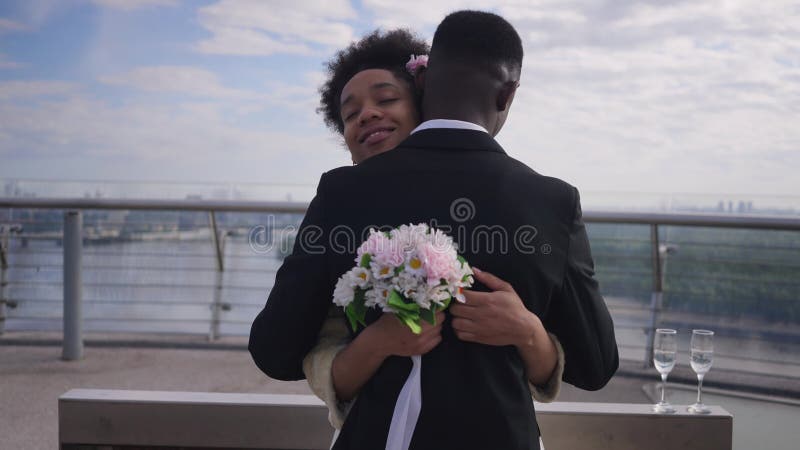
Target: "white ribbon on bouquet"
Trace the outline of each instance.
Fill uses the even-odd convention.
[[[421,409],[422,404],[421,383],[421,355],[416,355],[411,357],[412,361],[412,369],[408,377],[401,390],[396,403],[391,421],[385,450],[408,450]]]

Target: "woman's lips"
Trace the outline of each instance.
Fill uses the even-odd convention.
[[[365,145],[373,145],[382,141],[389,137],[393,130],[387,129],[382,129],[368,135],[365,139],[364,142]]]

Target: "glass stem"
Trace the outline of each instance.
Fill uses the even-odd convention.
[[[698,404],[702,404],[701,392],[704,375],[702,374],[697,374],[698,380],[698,386],[697,399],[696,403]]]
[[[662,404],[665,403],[665,394],[667,378],[667,374],[665,373],[666,374],[661,374],[662,382],[662,392],[661,399],[660,403]]]

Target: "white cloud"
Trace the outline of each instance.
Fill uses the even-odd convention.
[[[0,81],[0,99],[6,100],[25,99],[33,97],[54,96],[64,96],[68,94],[72,94],[78,92],[78,87],[72,83],[57,81],[40,81],[18,80]]]
[[[282,123],[265,121],[261,116],[233,113],[228,105],[217,102],[196,102],[173,104],[158,104],[148,100],[115,104],[86,95],[77,94],[64,98],[30,98],[23,102],[0,102],[0,155],[13,164],[3,166],[13,174],[16,163],[24,165],[26,161],[49,161],[72,160],[70,171],[59,172],[59,177],[104,179],[118,176],[151,179],[155,177],[186,180],[279,182],[300,181],[313,185],[324,170],[346,163],[345,155],[329,142],[330,136],[320,125],[303,128],[304,132],[285,131]],[[99,161],[132,161],[141,171],[137,173],[110,164],[106,168],[113,173],[97,172]],[[24,157],[16,161],[12,153],[24,149]],[[47,167],[48,175],[52,176],[52,168]]]
[[[319,45],[330,47],[344,46],[353,39],[353,29],[344,21],[355,18],[355,11],[347,0],[328,1],[324,0],[304,1],[300,2],[287,0],[265,2],[252,0],[224,0],[199,9],[199,20],[202,26],[212,33],[212,37],[197,44],[196,50],[206,53],[241,55],[270,55],[276,53],[306,54],[310,52],[310,46]]]
[[[278,53],[297,54],[311,54],[311,48],[303,43],[297,43],[280,41],[260,31],[246,28],[226,27],[215,27],[213,38],[199,42],[196,47],[201,53],[248,56],[269,55]]]
[[[454,11],[467,9],[474,10],[490,11],[501,15],[511,22],[524,19],[532,20],[545,19],[557,19],[572,22],[582,22],[586,19],[580,11],[560,0],[508,0],[504,1],[488,0],[439,0],[435,2],[428,0],[408,0],[401,2],[390,0],[365,0],[361,3],[373,16],[375,25],[385,28],[410,28],[426,35],[432,36],[436,27],[446,15]]]
[[[99,6],[114,9],[129,11],[142,8],[162,6],[174,6],[178,4],[178,0],[92,0],[93,3]]]
[[[439,21],[450,11],[458,9],[492,10],[506,17],[520,31],[526,49],[521,88],[504,131],[499,137],[511,154],[544,173],[561,177],[589,190],[721,191],[798,192],[800,185],[793,173],[800,165],[800,129],[794,124],[800,120],[800,29],[800,9],[790,0],[763,3],[759,1],[665,2],[631,1],[515,1],[493,2],[474,0],[430,3],[413,0],[401,3],[385,0],[365,0],[364,5],[374,17],[374,23],[387,27],[411,27],[431,35]]]
[[[157,66],[155,67],[142,67],[120,74],[100,77],[100,81],[108,84],[133,87],[147,92],[163,92],[178,93],[198,97],[239,99],[253,98],[254,94],[246,91],[226,87],[221,84],[215,74],[207,70],[195,67],[183,66]]]
[[[11,69],[18,68],[24,66],[24,64],[15,61],[9,60],[5,54],[1,53],[0,54],[0,69]]]
[[[527,41],[522,86],[503,137],[514,154],[545,173],[561,177],[592,190],[637,190],[715,192],[798,192],[800,185],[792,174],[800,165],[800,129],[794,125],[800,115],[800,35],[799,24],[800,10],[778,6],[765,16],[761,2],[661,3],[619,2],[615,11],[573,7],[588,20],[580,25],[568,20],[528,21],[523,13],[514,16],[522,37],[536,37]]]
[[[28,28],[22,24],[0,17],[0,34],[8,32],[21,31],[25,30]]]
[[[199,8],[197,24],[210,35],[191,47],[203,53],[255,56],[280,54],[301,55],[284,67],[273,67],[269,58],[237,58],[263,77],[244,75],[241,80],[264,79],[259,88],[226,85],[229,67],[216,66],[218,59],[189,54],[195,66],[167,66],[157,52],[137,70],[111,63],[95,71],[106,74],[100,81],[120,88],[106,100],[88,96],[89,88],[52,81],[0,82],[0,103],[0,155],[20,149],[40,154],[42,159],[83,155],[87,169],[98,158],[138,158],[142,161],[156,161],[165,170],[224,180],[297,177],[314,182],[320,172],[348,161],[335,136],[325,131],[316,109],[321,75],[304,72],[374,26],[408,26],[429,37],[440,20],[451,10],[470,8],[496,11],[508,18],[523,36],[526,54],[521,86],[507,125],[499,137],[510,153],[542,173],[566,179],[586,191],[643,191],[750,192],[786,194],[800,193],[800,151],[800,11],[795,0],[704,1],[568,0],[529,1],[447,0],[441,2],[368,0],[359,3],[358,14],[349,1],[222,1]],[[44,17],[57,6],[53,1],[35,0],[32,17]],[[117,93],[128,94],[127,88],[154,93],[180,94],[176,97],[161,95],[112,97]],[[16,54],[0,55],[0,68],[24,57]],[[97,41],[113,40],[115,27],[109,25],[108,34],[96,35]],[[35,22],[20,15],[19,22],[36,32]],[[21,26],[0,22],[0,32]]]

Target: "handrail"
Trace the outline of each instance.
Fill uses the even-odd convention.
[[[692,213],[656,213],[634,212],[585,211],[583,215],[584,222],[603,223],[653,225],[710,227],[762,229],[796,231],[800,231],[800,217],[763,215],[731,215]]]
[[[54,198],[0,198],[0,208],[67,209],[76,209],[165,210],[243,212],[266,212],[305,213],[308,202],[269,202],[218,200],[152,200],[130,199],[76,199]],[[588,210],[583,213],[584,222],[601,223],[711,227],[760,229],[800,231],[800,216],[750,215],[735,215],[692,213],[665,213],[594,211]]]
[[[73,199],[51,198],[0,198],[0,208],[62,209],[79,209],[98,210],[102,209],[123,210],[166,210],[236,212],[270,212],[303,213],[307,208],[308,202],[266,202],[219,200],[152,200],[130,199]]]

